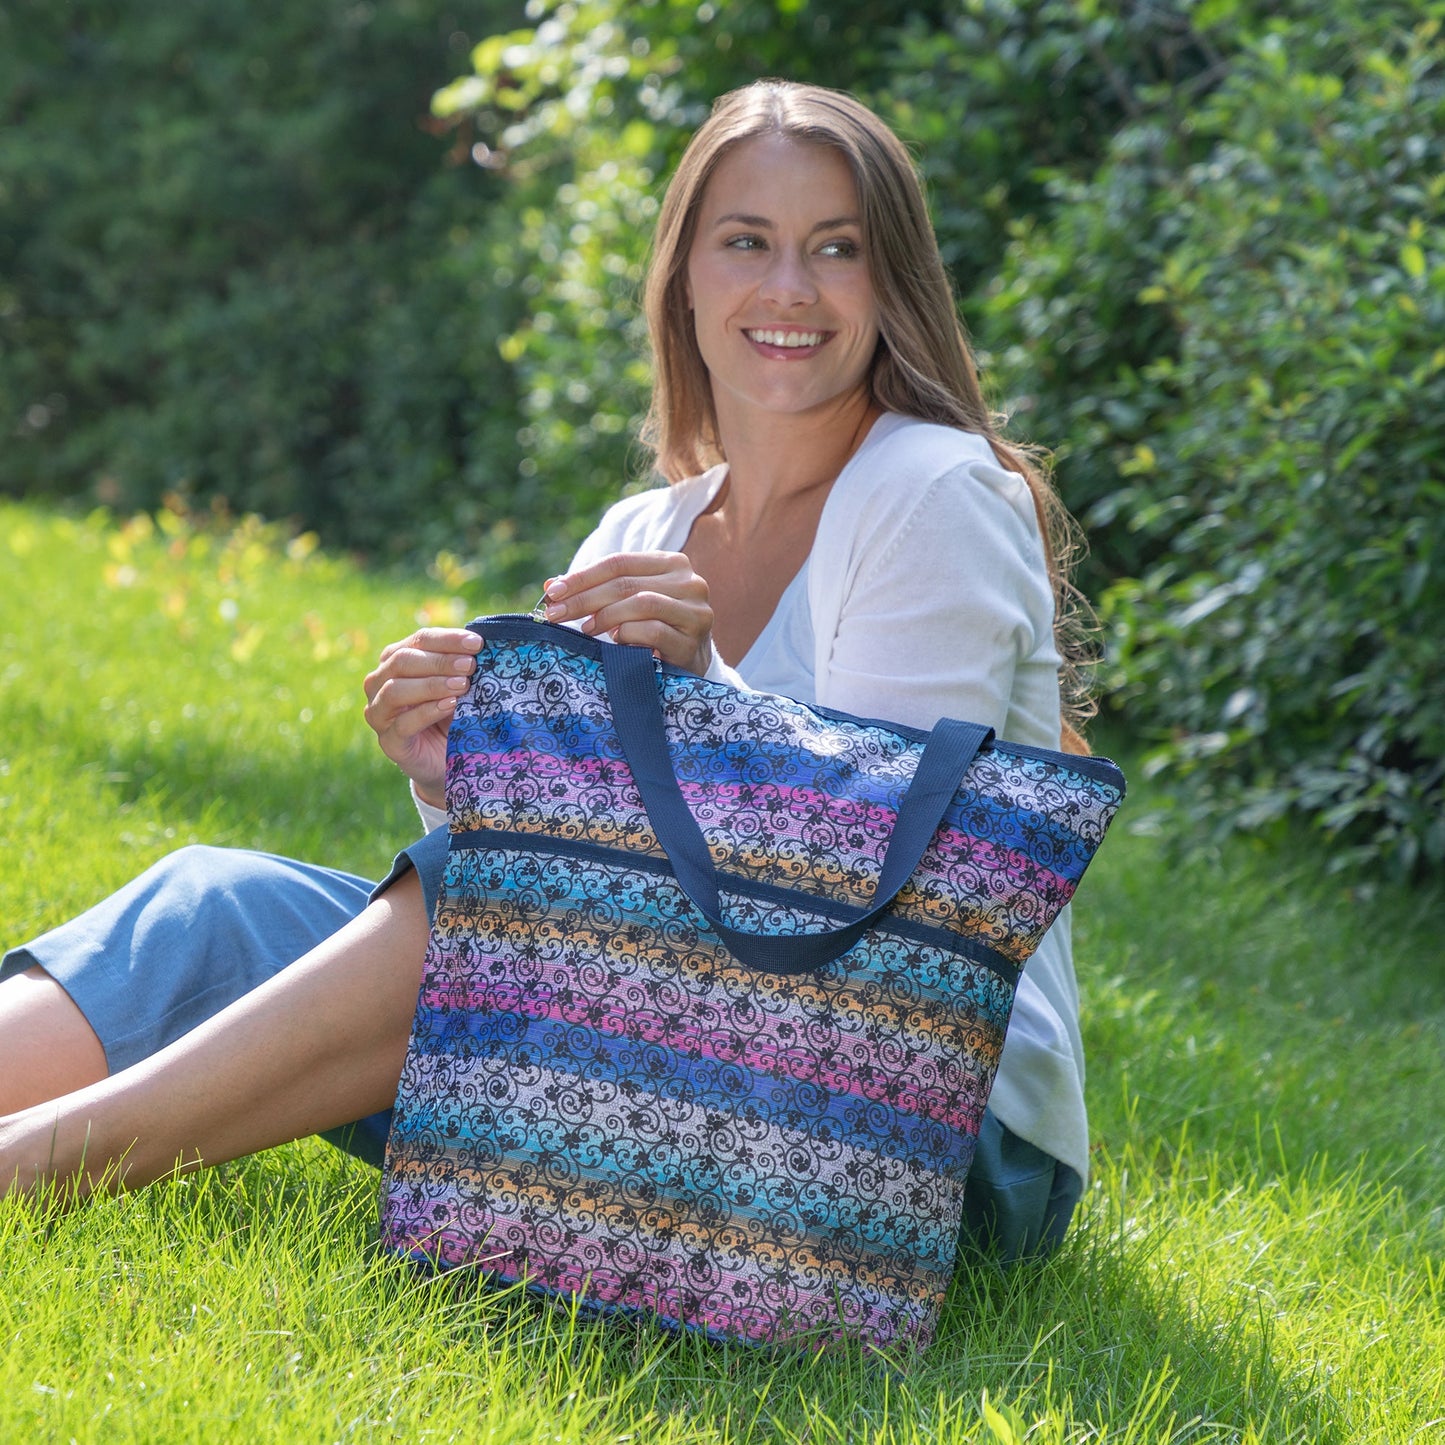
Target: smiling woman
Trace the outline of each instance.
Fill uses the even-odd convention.
[[[1060,673],[1068,648],[1059,507],[1046,480],[998,434],[984,402],[912,164],[900,141],[865,106],[838,92],[768,80],[722,97],[688,148],[662,206],[645,299],[657,380],[645,431],[662,485],[610,508],[565,575],[546,584],[548,619],[652,651],[673,667],[809,704],[926,729],[945,716],[968,719],[1026,746],[1083,746],[1062,718]],[[33,1105],[0,1120],[0,1190],[58,1178],[75,1192],[131,1185],[359,1119],[394,1098],[447,844],[442,807],[447,725],[475,667],[476,635],[429,628],[387,648],[366,681],[366,721],[409,780],[429,836],[400,853],[392,875],[376,888],[325,868],[226,850],[186,849],[75,921],[6,955],[0,987],[0,1108]],[[963,1205],[976,1238],[1008,1259],[1058,1242],[1081,1190],[1089,1161],[1078,1009],[1066,912],[1026,965]]]

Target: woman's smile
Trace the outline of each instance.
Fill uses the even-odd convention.
[[[794,351],[821,346],[828,337],[829,333],[818,331],[791,331],[775,329],[745,329],[744,334],[758,346],[777,350]]]

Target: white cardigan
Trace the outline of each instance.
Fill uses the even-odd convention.
[[[813,675],[792,689],[769,677],[768,688],[810,696],[820,706],[927,728],[944,715],[985,723],[1012,742],[1059,747],[1058,655],[1053,638],[1053,599],[1032,499],[1024,479],[1000,466],[986,442],[974,434],[885,414],[834,482],[821,516],[807,568],[807,599],[814,635]],[[989,1107],[1009,1129],[1088,1178],[1088,1135],[1083,1092],[1084,1068],[1067,909],[1025,967]],[[694,520],[715,496],[727,469],[721,465],[697,477],[630,497],[610,508],[572,562],[573,571],[616,551],[681,550]],[[708,676],[746,686],[746,658],[740,673],[716,657]],[[445,821],[445,814],[419,804],[428,828]]]

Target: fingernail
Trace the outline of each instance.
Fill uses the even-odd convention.
[[[565,608],[558,604],[549,604],[544,612],[548,620],[553,620],[562,616],[565,612]]]
[[[453,671],[459,673],[470,673],[473,669],[475,665],[473,657],[467,656],[462,656],[455,659],[453,663]]]
[[[465,691],[467,686],[467,680],[464,678],[451,678],[447,680],[447,686],[450,691],[454,693],[460,693]]]
[[[566,592],[565,584],[562,579],[554,578],[548,580],[544,587],[544,595],[550,599],[556,600],[564,596]]]

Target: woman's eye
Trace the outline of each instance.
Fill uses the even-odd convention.
[[[820,248],[820,254],[831,257],[846,258],[852,258],[861,254],[861,246],[853,240],[840,238],[827,243]]]
[[[726,243],[729,248],[748,251],[762,249],[766,244],[763,238],[756,235],[746,234],[730,238]]]

